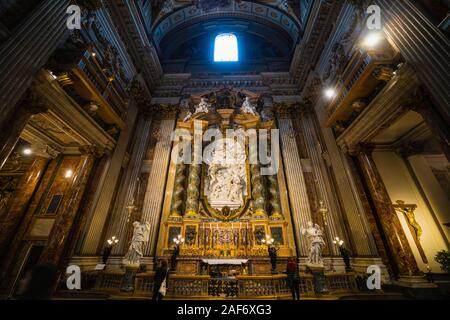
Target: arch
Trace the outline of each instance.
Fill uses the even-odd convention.
[[[160,43],[166,35],[176,28],[188,26],[193,23],[213,18],[225,18],[242,19],[251,21],[255,21],[273,28],[275,26],[281,29],[287,33],[294,44],[298,42],[301,34],[301,28],[294,18],[276,8],[263,4],[245,1],[239,3],[233,2],[231,6],[224,8],[220,8],[206,12],[193,6],[188,6],[175,11],[169,15],[157,22],[153,28],[153,38],[155,45],[159,48]]]

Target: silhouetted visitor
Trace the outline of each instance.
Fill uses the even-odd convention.
[[[162,300],[166,294],[168,285],[169,277],[169,270],[167,261],[163,260],[158,268],[156,269],[154,281],[153,298],[153,300]]]
[[[295,259],[290,258],[288,261],[286,275],[287,273],[288,284],[291,290],[292,294],[293,300],[300,300],[300,279],[298,267],[297,263]]]
[[[272,267],[272,272],[275,273],[276,271],[277,264],[277,260],[278,256],[277,253],[279,249],[275,246],[271,245],[268,246],[268,251]]]
[[[172,253],[171,260],[171,269],[176,271],[177,259],[180,253],[180,246],[178,245],[177,244],[174,248],[173,255]]]
[[[21,283],[19,291],[19,299],[24,300],[50,300],[52,295],[53,287],[56,280],[57,274],[57,270],[55,266],[51,264],[38,264],[31,269],[25,276]]]

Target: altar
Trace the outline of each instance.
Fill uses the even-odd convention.
[[[209,265],[242,265],[247,264],[249,260],[247,259],[202,259],[202,262]]]
[[[175,274],[188,276],[201,275],[210,275],[214,277],[223,277],[246,275],[259,275],[264,276],[272,274],[267,243],[268,238],[279,248],[278,253],[280,264],[279,270],[285,269],[285,261],[290,257],[295,257],[296,252],[288,202],[281,195],[287,192],[283,177],[276,173],[267,173],[268,162],[260,163],[257,147],[271,141],[259,141],[263,139],[271,139],[271,129],[276,129],[276,123],[269,113],[264,110],[257,112],[263,101],[260,96],[251,92],[224,88],[216,91],[201,93],[190,97],[189,102],[190,109],[186,116],[181,114],[176,128],[180,130],[180,139],[175,138],[172,155],[182,154],[191,161],[172,161],[170,166],[164,205],[157,251],[157,259],[170,259],[175,251],[175,246],[179,245]],[[192,141],[193,145],[186,149],[186,141]],[[174,243],[174,239],[183,240],[180,244]],[[265,133],[259,135],[259,129]]]

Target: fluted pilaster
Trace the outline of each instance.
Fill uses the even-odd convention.
[[[67,16],[66,11],[71,2],[68,0],[43,0],[38,7],[14,33],[0,48],[0,126],[3,127],[5,118],[6,120],[12,115],[16,105],[31,83],[32,78],[37,72],[48,60],[50,56],[68,33],[66,22]]]
[[[164,188],[170,159],[171,143],[171,135],[174,129],[175,124],[175,120],[161,120],[159,139],[155,147],[153,163],[149,177],[142,210],[141,222],[149,222],[151,226],[149,241],[145,248],[144,256],[150,256],[154,254],[156,247],[157,234],[159,226],[164,192]]]
[[[127,208],[132,202],[135,197],[136,182],[141,174],[142,164],[146,152],[150,137],[152,121],[151,118],[143,117],[139,117],[137,127],[134,136],[134,144],[131,153],[131,158],[125,171],[123,180],[121,181],[116,202],[112,212],[111,222],[107,234],[108,237],[115,236],[120,240],[119,244],[115,246],[112,252],[115,255],[124,254],[129,245],[126,243],[127,227],[129,226],[127,222],[128,218],[128,213]],[[94,249],[94,247],[90,247],[90,252]]]
[[[312,114],[308,114],[300,120],[303,130],[305,140],[312,165],[313,174],[316,182],[315,186],[319,197],[328,210],[328,213],[325,220],[326,226],[324,226],[328,235],[328,239],[333,239],[338,235],[341,239],[347,236],[345,229],[342,225],[342,218],[338,204],[333,196],[331,187],[332,181],[329,177],[325,167],[322,155],[323,150],[320,150],[321,146],[319,138],[316,131],[315,121]],[[340,254],[335,246],[330,246],[329,250],[336,255]]]
[[[300,228],[306,226],[308,222],[312,220],[311,211],[300,157],[296,142],[293,133],[292,120],[288,119],[279,119],[279,126],[282,145],[282,151],[286,176],[287,184],[289,192],[289,197],[294,225],[294,232],[296,233],[298,242],[297,247],[301,256],[308,256],[308,244],[305,238],[300,235]]]
[[[84,241],[84,245],[82,249],[82,254],[95,254],[99,248],[101,239],[110,209],[121,170],[121,168],[133,129],[135,120],[137,115],[137,108],[135,104],[131,104],[128,110],[128,116],[126,126],[122,131],[116,147],[109,161],[109,164],[102,184],[99,190],[99,194],[95,202],[89,215],[90,222],[86,234]]]
[[[438,102],[438,108],[448,125],[450,121],[450,90],[449,90],[450,78],[450,40],[430,21],[424,16],[411,0],[394,1],[390,0],[376,0],[373,4],[378,4],[381,8],[385,32],[390,39],[400,51],[404,59],[414,67],[423,83]]]

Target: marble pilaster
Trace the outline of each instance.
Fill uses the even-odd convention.
[[[297,247],[298,251],[301,256],[308,256],[308,244],[306,238],[302,237],[300,232],[301,228],[307,225],[308,221],[312,221],[311,208],[309,202],[303,171],[302,165],[298,149],[297,144],[293,135],[293,125],[291,119],[279,119],[279,125],[282,148],[283,161],[284,165],[291,208],[292,213],[291,214],[293,220],[294,230],[298,240]]]
[[[430,21],[411,0],[394,1],[388,0],[375,0],[373,4],[380,5],[384,30],[387,36],[399,50],[405,61],[413,66],[423,84],[435,98],[437,102],[436,106],[448,125],[450,121],[450,92],[449,88],[450,78],[450,42],[449,38]]]
[[[347,239],[348,237],[345,228],[342,224],[342,220],[340,209],[338,204],[333,196],[331,186],[333,182],[328,175],[323,158],[323,152],[320,139],[316,131],[316,127],[314,123],[314,115],[310,113],[306,113],[304,117],[300,120],[303,129],[305,141],[312,164],[312,169],[316,183],[316,188],[320,198],[323,202],[328,211],[324,227],[327,231],[329,240],[334,239],[337,235],[342,239]],[[334,255],[338,255],[339,253],[336,246],[330,246],[329,249]]]
[[[128,214],[127,207],[135,200],[136,184],[141,173],[142,164],[149,141],[149,137],[151,132],[152,120],[150,117],[139,117],[134,136],[134,144],[131,151],[131,158],[125,170],[123,179],[119,187],[117,199],[112,212],[111,222],[107,234],[108,237],[115,236],[120,240],[119,244],[115,246],[112,252],[113,255],[124,254],[127,247],[126,243]],[[98,247],[87,244],[84,250],[85,253],[92,253]]]
[[[418,276],[420,272],[401,224],[388,193],[372,157],[372,151],[370,146],[364,146],[358,153],[358,159],[375,206],[377,215],[392,254],[391,255],[395,263],[394,269],[398,277],[405,277]]]
[[[64,254],[73,223],[77,215],[83,195],[89,180],[90,175],[96,159],[99,155],[95,147],[89,146],[85,148],[80,148],[83,154],[80,158],[77,168],[74,172],[70,188],[69,188],[59,210],[59,212],[44,250],[40,258],[40,262],[52,263],[58,266]]]
[[[43,0],[22,25],[18,27],[8,39],[0,47],[0,126],[3,130],[4,120],[12,116],[14,109],[20,98],[25,92],[31,83],[33,75],[47,62],[50,56],[68,33],[66,23],[67,15],[66,11],[71,2],[70,0]]]
[[[326,157],[328,157],[337,188],[343,212],[347,218],[349,230],[348,231],[350,239],[354,245],[355,253],[362,256],[378,256],[377,247],[371,233],[367,212],[365,208],[357,186],[354,180],[354,173],[349,166],[345,153],[339,148],[332,130],[321,125],[322,136],[326,147]],[[327,120],[327,116],[326,105],[323,100],[319,100],[315,107],[318,123],[323,125]]]
[[[171,149],[171,136],[175,126],[175,120],[170,119],[161,121],[159,138],[155,147],[153,162],[148,180],[142,211],[141,222],[149,222],[151,226],[149,241],[145,248],[144,256],[152,256],[155,252],[157,241],[157,235],[159,227],[166,179],[170,159]]]
[[[137,114],[137,107],[135,103],[131,103],[128,109],[128,114],[126,122],[126,126],[121,133],[115,149],[108,163],[105,176],[99,189],[99,194],[92,206],[91,212],[89,212],[90,218],[89,228],[86,231],[84,242],[85,246],[82,252],[94,254],[99,247],[102,235],[108,216],[119,178],[123,161],[133,129]]]
[[[31,166],[21,179],[21,180],[13,198],[10,208],[6,213],[6,215],[2,218],[0,228],[0,256],[6,252],[9,243],[14,236],[26,212],[27,207],[35,191],[39,184],[47,166],[49,159],[44,157],[35,157],[35,158]]]

